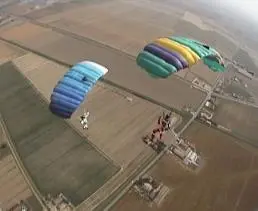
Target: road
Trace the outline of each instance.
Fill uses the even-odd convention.
[[[212,93],[213,89],[211,91],[207,93],[207,95],[200,105],[199,106],[196,111],[192,117],[182,129],[177,135],[181,135],[195,119],[207,100],[208,99],[209,99]],[[157,156],[151,161],[149,163],[135,178],[136,179],[141,176],[147,171],[162,157],[169,147],[170,146],[167,146],[164,151]],[[119,195],[112,201],[105,210],[109,210],[116,202],[117,201],[130,189],[132,184],[129,184],[126,188],[121,191]],[[140,97],[146,100],[150,101],[154,101],[154,100],[140,94],[131,90],[126,89],[126,91],[130,91],[132,94],[137,95],[142,95],[138,97]],[[11,41],[1,38],[1,40],[20,47],[24,49],[25,49],[25,47]],[[167,109],[172,110],[173,109],[169,106],[165,105],[165,103],[155,102],[152,103],[158,104],[163,107],[166,107]],[[46,57],[46,55],[42,55],[41,53],[34,51],[30,49],[26,49],[26,50],[31,51],[41,56]],[[63,63],[59,61],[59,62],[52,58],[47,58],[51,60],[55,60],[55,62],[62,63],[63,65],[67,65],[71,66],[68,64],[63,64]],[[69,33],[68,36],[73,37],[76,35],[74,35]],[[111,83],[108,79],[103,81],[107,83],[107,82]],[[77,39],[83,39],[80,37],[76,36],[76,40]],[[61,32],[59,28],[59,33],[64,33],[63,30]],[[112,86],[113,85],[120,86],[118,85],[117,85],[112,82]],[[120,87],[118,88],[123,88],[125,91],[125,87]],[[216,82],[213,88],[215,87],[217,83]],[[50,28],[53,30],[58,30],[56,29]],[[130,57],[132,56],[128,55],[126,56]],[[171,138],[175,139],[175,136]],[[115,51],[114,48],[113,51]]]
[[[173,136],[170,138],[176,139],[176,135],[177,136],[179,137],[191,124],[196,118],[203,107],[207,100],[209,100],[212,95],[213,91],[217,85],[218,81],[221,79],[222,75],[221,73],[217,78],[215,83],[212,88],[211,91],[208,92],[207,95],[198,108],[192,117],[185,125],[177,134],[172,133]],[[159,154],[146,166],[142,169],[142,171],[131,181],[135,181],[136,180],[145,174],[152,166],[156,164],[159,159],[165,154],[171,145],[167,145],[165,149]],[[108,205],[104,210],[105,211],[109,211],[129,190],[132,187],[133,183],[134,182],[132,182],[128,184]]]

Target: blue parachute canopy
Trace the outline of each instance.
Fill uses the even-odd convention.
[[[63,118],[70,118],[72,114],[73,114],[83,101],[84,99],[91,90],[98,80],[105,75],[108,71],[108,69],[101,65],[94,62],[88,61],[84,61],[74,65],[69,71],[65,73],[64,77],[58,82],[51,95],[51,101],[49,107],[50,111],[56,115]]]

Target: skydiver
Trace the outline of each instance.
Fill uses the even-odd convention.
[[[81,121],[79,122],[83,125],[83,129],[88,129],[88,118],[90,113],[89,112],[89,111],[85,112],[84,113],[84,114],[80,116]]]
[[[164,129],[165,131],[169,130],[171,126],[170,123],[171,123],[170,121],[172,114],[172,112],[170,112],[166,114],[163,112],[162,116],[159,117],[158,121],[158,125]]]
[[[151,137],[150,140],[153,141],[154,141],[155,138],[157,133],[159,133],[159,139],[157,140],[161,141],[163,137],[164,133],[164,132],[168,131],[171,127],[171,123],[170,119],[171,121],[172,112],[170,112],[166,114],[163,112],[161,116],[159,117],[158,122],[158,127],[152,131]]]
[[[166,132],[168,130],[171,128],[171,120],[172,112],[168,112],[170,113],[166,114],[162,122],[162,126]]]
[[[162,125],[162,120],[164,119],[165,115],[164,111],[160,117],[159,115],[158,124],[158,125]]]
[[[159,133],[159,137],[158,140],[161,141],[163,137],[163,135],[165,131],[163,127],[159,127],[157,128],[152,131],[151,140],[152,141],[154,141],[155,138],[157,133]]]

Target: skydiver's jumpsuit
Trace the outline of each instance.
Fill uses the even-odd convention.
[[[159,139],[157,140],[161,141],[164,133],[165,131],[163,127],[159,127],[157,128],[152,131],[151,140],[153,141],[156,135],[156,133],[159,133]]]
[[[165,131],[169,130],[170,128],[170,123],[171,113],[164,115],[159,117],[158,122],[158,126],[159,124],[158,128],[157,128],[152,131],[151,140],[153,141],[155,137],[156,133],[159,133],[159,140],[161,141]]]
[[[88,129],[88,122],[89,112],[86,113],[85,113],[80,117],[81,119],[81,124],[83,125],[83,129]]]

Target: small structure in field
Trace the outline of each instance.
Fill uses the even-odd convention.
[[[12,207],[9,209],[7,210],[12,211],[28,211],[32,210],[27,203],[22,200],[20,202],[16,204]],[[2,211],[1,207],[0,210],[1,211]]]
[[[208,120],[211,120],[213,117],[214,113],[209,111],[208,109],[203,108],[201,111],[199,116],[201,117],[199,118],[204,118]]]
[[[212,87],[208,84],[202,80],[198,78],[195,78],[192,82],[192,86],[195,88],[207,91],[211,91],[212,89]]]
[[[45,203],[48,209],[48,210],[53,211],[70,211],[74,210],[74,207],[68,199],[61,193],[54,197],[53,197],[50,195],[47,196],[45,200]]]
[[[164,184],[160,183],[155,180],[150,176],[144,176],[135,181],[134,184],[133,189],[145,200],[151,204],[149,205],[153,205],[154,202],[159,207],[167,195],[170,191],[170,189],[166,186]]]

